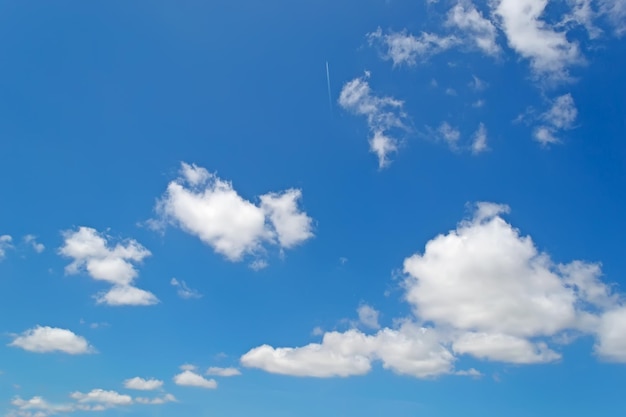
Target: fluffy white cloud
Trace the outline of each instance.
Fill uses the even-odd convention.
[[[291,248],[313,237],[312,228],[312,219],[298,209],[298,202],[302,196],[301,190],[295,189],[291,189],[281,193],[272,193],[266,194],[260,197],[261,203],[261,208],[275,229],[280,246],[284,248]]]
[[[163,386],[163,381],[155,379],[146,379],[139,377],[133,377],[135,378],[128,379],[124,381],[124,386],[128,389],[141,390],[145,390],[147,391],[159,389]]]
[[[602,315],[597,333],[598,340],[595,347],[597,354],[602,358],[608,361],[626,363],[626,306],[622,306],[611,310]]]
[[[198,374],[192,370],[188,369],[182,372],[174,377],[174,383],[180,386],[196,387],[208,389],[213,389],[217,388],[217,382],[213,379],[207,379]]]
[[[534,134],[534,138],[543,145],[561,142],[556,136],[557,131],[572,129],[578,113],[573,97],[569,94],[565,94],[554,99],[549,109],[539,117],[544,124],[536,128]]]
[[[477,10],[473,3],[468,0],[461,0],[449,11],[447,21],[447,26],[455,27],[464,32],[465,36],[470,38],[475,45],[477,47],[485,53],[489,55],[496,55],[500,52],[500,48],[497,43],[497,30],[495,26],[489,19],[485,18],[481,12]]]
[[[210,367],[206,372],[207,375],[211,375],[223,377],[228,377],[237,376],[241,375],[241,373],[238,369],[234,368],[233,368]]]
[[[282,248],[289,248],[301,243],[313,236],[311,228],[312,220],[296,206],[301,196],[300,190],[291,189],[281,193],[271,193],[261,196],[261,207],[241,197],[233,188],[231,183],[223,180],[201,167],[182,163],[180,177],[170,183],[156,207],[161,223],[170,223],[197,237],[231,261],[240,261],[246,254],[254,254],[264,251],[264,243],[277,244]]]
[[[177,292],[178,296],[184,299],[200,298],[203,296],[197,290],[189,288],[185,282],[186,281],[178,280],[175,278],[171,278],[170,284],[176,288],[177,288]]]
[[[565,32],[560,32],[541,18],[548,4],[548,0],[495,0],[491,3],[494,7],[493,13],[499,18],[510,47],[523,57],[530,60],[530,65],[535,74],[541,76],[546,76],[554,80],[560,80],[568,77],[567,68],[573,64],[581,62],[582,60],[578,44],[568,40]]]
[[[455,229],[435,237],[426,243],[424,250],[405,259],[404,265],[405,279],[403,283],[406,301],[412,306],[414,317],[400,320],[397,328],[384,328],[371,335],[355,329],[342,332],[327,332],[320,343],[312,343],[302,347],[275,347],[264,345],[252,349],[241,357],[241,365],[279,374],[314,377],[343,377],[367,374],[375,361],[379,361],[383,367],[397,373],[423,378],[445,374],[480,375],[477,371],[455,371],[454,364],[459,356],[469,355],[478,359],[517,364],[547,363],[559,360],[562,356],[551,344],[571,332],[594,335],[596,339],[596,353],[606,360],[626,363],[626,310],[620,297],[601,281],[600,265],[579,261],[559,265],[537,249],[531,237],[523,235],[502,218],[509,210],[509,206],[482,202],[475,206],[471,217],[460,222]],[[378,324],[371,313],[363,308],[362,321]]]
[[[69,230],[64,232],[64,244],[59,250],[60,255],[74,259],[65,269],[67,274],[76,274],[83,271],[95,279],[105,281],[115,286],[107,293],[96,296],[97,302],[114,306],[129,305],[151,305],[157,303],[158,299],[152,293],[136,288],[131,285],[138,275],[135,265],[152,254],[135,240],[128,240],[113,247],[109,246],[108,237],[89,227],[80,227],[74,231]]]
[[[23,399],[19,396],[12,399],[11,405],[18,408],[16,409],[18,410],[10,411],[7,417],[44,417],[55,414],[73,412],[75,408],[70,404],[51,404],[38,395],[28,400]]]
[[[84,404],[89,406],[83,409],[94,411],[98,411],[120,406],[127,406],[133,404],[133,399],[129,395],[121,394],[115,391],[108,391],[101,389],[95,389],[87,393],[74,392],[70,394],[71,398],[77,401],[79,405]]]
[[[40,253],[41,253],[45,250],[45,246],[41,243],[37,242],[36,236],[30,234],[23,237],[24,244],[25,243],[31,246],[35,252]]]
[[[98,304],[106,304],[112,306],[147,306],[159,303],[158,298],[150,292],[128,285],[117,285],[112,287],[109,291],[99,294],[95,297]]]
[[[65,329],[40,326],[36,326],[35,328],[27,330],[13,340],[8,346],[18,347],[28,351],[40,353],[59,352],[63,352],[69,354],[85,354],[95,352],[94,348],[88,343],[86,339],[73,333],[72,331]]]
[[[382,55],[384,59],[392,61],[394,66],[403,64],[412,66],[434,55],[442,52],[456,45],[460,42],[455,36],[440,36],[436,34],[423,32],[419,36],[415,36],[406,32],[391,32],[384,34],[380,27],[374,32],[367,34],[368,43],[372,46],[382,47],[384,51]]]
[[[358,315],[360,323],[365,326],[372,329],[380,329],[379,320],[379,312],[370,306],[363,303],[357,310]]]
[[[0,260],[2,260],[6,255],[6,250],[12,248],[12,237],[9,235],[0,235]]]
[[[377,154],[380,168],[384,168],[390,163],[389,155],[397,151],[399,141],[392,136],[392,131],[397,129],[406,130],[403,120],[406,116],[403,111],[403,102],[391,97],[381,97],[374,95],[368,81],[370,75],[367,71],[364,76],[351,80],[344,85],[340,94],[339,103],[344,109],[357,115],[365,116],[371,133],[370,144],[370,151]]]
[[[480,123],[479,127],[473,136],[473,140],[471,146],[472,153],[477,154],[487,151],[489,149],[487,143],[487,130],[484,124]]]
[[[343,333],[331,332],[324,334],[322,343],[314,343],[298,348],[273,348],[267,344],[253,349],[242,356],[241,362],[244,366],[262,369],[268,372],[295,376],[324,378],[329,377],[345,377],[369,373],[373,361],[378,360],[382,362],[384,368],[392,370],[397,373],[410,375],[423,378],[447,373],[451,370],[454,357],[447,349],[440,344],[439,337],[433,330],[420,327],[406,322],[399,330],[384,328],[374,335],[367,335],[357,330],[350,330]]]

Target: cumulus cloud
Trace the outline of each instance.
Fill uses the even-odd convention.
[[[174,395],[168,393],[158,397],[153,398],[139,397],[135,397],[135,402],[139,404],[159,405],[171,402],[178,402]]]
[[[364,76],[353,79],[344,85],[340,94],[339,103],[344,109],[354,114],[366,117],[371,136],[369,141],[370,145],[370,151],[377,155],[379,162],[379,169],[388,166],[390,162],[389,155],[398,151],[399,140],[393,136],[394,130],[407,130],[403,120],[407,117],[403,110],[403,102],[391,97],[378,96],[373,93],[368,81],[370,75],[367,71]]]
[[[152,293],[136,288],[132,285],[138,274],[135,265],[143,261],[143,259],[152,254],[136,241],[131,239],[111,247],[108,242],[109,237],[92,228],[86,227],[80,227],[76,230],[70,230],[63,232],[64,244],[59,250],[59,254],[74,260],[65,269],[66,274],[74,274],[85,272],[94,279],[107,282],[113,284],[113,288],[107,292],[96,296],[97,302],[114,306],[129,305],[151,305],[157,303],[158,299]]]
[[[6,250],[13,248],[12,243],[12,237],[9,235],[0,235],[0,260],[2,260],[6,255]]]
[[[34,251],[38,253],[42,253],[45,249],[45,246],[41,243],[37,242],[37,240],[36,236],[30,234],[23,237],[24,244],[25,243],[31,246]]]
[[[133,399],[129,395],[121,394],[115,391],[108,391],[101,389],[95,389],[87,393],[77,392],[70,393],[70,397],[75,400],[76,400],[78,404],[86,404],[93,405],[91,409],[97,411],[120,406],[125,406],[133,404]]]
[[[549,109],[540,116],[540,120],[544,123],[535,129],[534,138],[544,146],[550,144],[559,143],[560,141],[556,135],[560,131],[572,129],[578,113],[573,97],[569,93],[560,96],[554,99]]]
[[[197,290],[189,288],[185,282],[186,281],[179,280],[175,278],[171,278],[170,284],[176,288],[178,296],[184,299],[200,298],[203,296]]]
[[[497,30],[494,24],[479,11],[471,1],[467,0],[461,0],[449,11],[446,26],[458,28],[465,35],[464,37],[471,39],[475,46],[487,55],[497,55],[501,50],[497,42]]]
[[[374,335],[368,335],[354,329],[342,333],[336,332],[329,332],[324,335],[322,343],[313,343],[299,348],[274,348],[268,345],[263,345],[253,349],[242,356],[241,363],[247,367],[257,368],[273,373],[296,376],[324,378],[331,377],[344,377],[367,374],[371,369],[372,362],[377,360],[382,362],[384,368],[400,374],[405,374],[423,378],[445,373],[451,370],[454,357],[447,349],[440,344],[438,336],[433,330],[417,326],[411,323],[405,323],[397,330],[386,328],[381,330]]]
[[[546,77],[552,80],[561,80],[569,78],[568,68],[572,65],[583,61],[578,44],[568,40],[565,32],[557,31],[552,25],[541,19],[549,0],[495,0],[492,4],[494,8],[493,12],[498,19],[507,38],[509,46],[524,58],[529,59],[531,68],[537,76]]]
[[[381,329],[372,335],[353,328],[344,332],[325,332],[321,342],[299,347],[274,347],[267,344],[253,348],[241,357],[241,365],[279,374],[307,377],[344,377],[367,374],[377,360],[385,368],[397,373],[423,378],[446,374],[469,375],[469,371],[455,371],[454,364],[459,357],[468,356],[483,360],[515,364],[551,363],[562,359],[556,341],[571,332],[596,336],[595,352],[604,360],[626,363],[626,310],[621,299],[601,279],[600,265],[577,260],[567,263],[555,263],[547,253],[539,251],[530,236],[523,235],[502,217],[511,210],[505,205],[482,202],[474,206],[471,216],[459,222],[455,229],[435,237],[426,243],[424,251],[404,259],[404,298],[412,308],[413,316],[396,321],[398,327]],[[364,314],[370,321],[372,314]]]
[[[70,330],[45,326],[36,326],[35,328],[27,330],[20,335],[15,337],[9,346],[18,347],[31,352],[41,353],[60,352],[74,355],[92,353],[96,350],[88,343],[86,339],[75,334]]]
[[[217,389],[217,382],[213,379],[207,379],[195,372],[195,366],[189,365],[183,365],[181,368],[182,372],[174,376],[174,381],[176,385],[190,387],[195,387],[207,389]]]
[[[312,237],[312,219],[299,209],[297,204],[301,197],[301,191],[292,189],[279,193],[269,193],[259,197],[262,204],[258,205],[241,197],[234,189],[231,183],[221,179],[204,168],[187,164],[183,162],[179,177],[168,185],[167,190],[155,207],[160,219],[157,223],[169,223],[198,238],[231,261],[240,261],[246,255],[264,252],[266,244],[276,244],[282,249],[292,248]]]
[[[442,52],[456,45],[460,42],[455,36],[441,36],[432,33],[422,32],[419,36],[415,36],[404,31],[383,33],[382,29],[379,28],[374,32],[367,34],[368,43],[372,46],[379,47],[383,49],[382,55],[383,59],[392,61],[394,66],[405,64],[406,65],[413,66],[421,62],[426,61],[429,57]]]
[[[74,406],[70,404],[51,404],[39,396],[32,397],[31,399],[25,400],[18,396],[12,399],[11,404],[12,406],[17,407],[17,409],[9,412],[7,417],[45,417],[60,413],[74,412]]]
[[[211,375],[223,377],[228,377],[237,376],[241,375],[241,372],[236,368],[235,368],[210,367],[206,372],[207,375]]]
[[[141,390],[147,391],[160,389],[163,385],[163,381],[152,378],[153,379],[146,379],[139,377],[134,377],[124,381],[124,387],[128,389]]]

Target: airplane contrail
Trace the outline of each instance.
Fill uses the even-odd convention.
[[[327,60],[326,62],[326,68],[327,84],[328,92],[329,106],[331,113],[332,111],[332,101],[331,88],[329,70],[329,65]]]

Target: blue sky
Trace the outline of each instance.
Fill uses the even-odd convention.
[[[0,182],[3,196],[0,205],[0,414],[7,417],[87,416],[302,416],[484,416],[616,415],[623,406],[621,390],[626,360],[625,246],[626,168],[625,0],[433,0],[173,2],[112,0],[105,2],[0,2]]]

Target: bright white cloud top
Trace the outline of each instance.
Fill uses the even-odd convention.
[[[85,272],[94,279],[107,282],[114,285],[109,291],[96,296],[97,302],[113,306],[122,306],[126,305],[145,306],[158,303],[157,297],[150,292],[137,288],[132,285],[138,275],[135,265],[152,254],[136,241],[132,239],[122,243],[118,243],[113,247],[109,247],[109,237],[89,227],[81,227],[76,230],[68,230],[63,233],[65,241],[63,246],[59,250],[60,255],[73,259],[72,263],[66,266],[65,272],[71,275]]]
[[[260,196],[260,206],[245,199],[236,192],[231,183],[223,180],[201,167],[183,162],[179,178],[169,183],[166,192],[159,201],[156,207],[160,222],[172,224],[199,238],[217,252],[233,262],[240,261],[247,255],[262,256],[266,249],[266,245],[276,245],[282,249],[289,249],[304,242],[313,236],[312,227],[312,219],[297,206],[302,195],[300,190],[292,189],[279,193],[270,193]]]
[[[207,389],[216,389],[218,385],[214,379],[209,379],[205,378],[199,374],[195,372],[195,367],[190,369],[185,367],[182,372],[176,375],[173,380],[176,385],[187,387],[193,387]]]
[[[596,336],[596,352],[603,360],[624,361],[626,344],[623,335],[626,316],[617,296],[600,279],[601,272],[599,265],[576,261],[566,264],[554,264],[548,254],[538,251],[530,236],[523,236],[501,216],[509,211],[508,206],[489,203],[478,203],[472,217],[459,223],[455,230],[439,235],[428,242],[423,253],[410,256],[404,262],[406,300],[414,310],[414,317],[404,318],[398,328],[385,328],[370,336],[357,330],[324,333],[322,342],[296,348],[275,348],[265,345],[252,349],[240,358],[243,365],[275,373],[299,376],[322,377],[361,375],[370,372],[372,361],[379,360],[386,369],[421,378],[454,373],[454,363],[462,355],[470,355],[478,359],[515,364],[543,363],[558,360],[562,355],[554,350],[552,338],[570,331]],[[358,316],[375,328],[372,312],[361,306]],[[419,325],[424,322],[433,323],[432,327]]]
[[[40,353],[44,353],[59,352],[73,355],[93,353],[95,350],[84,337],[77,335],[70,330],[45,326],[37,326],[32,329],[27,330],[20,335],[16,336],[9,346],[17,347],[31,352]]]
[[[130,389],[148,391],[160,389],[163,385],[163,381],[153,378],[149,379],[145,379],[140,377],[136,377],[125,380],[124,383],[125,388]]]

